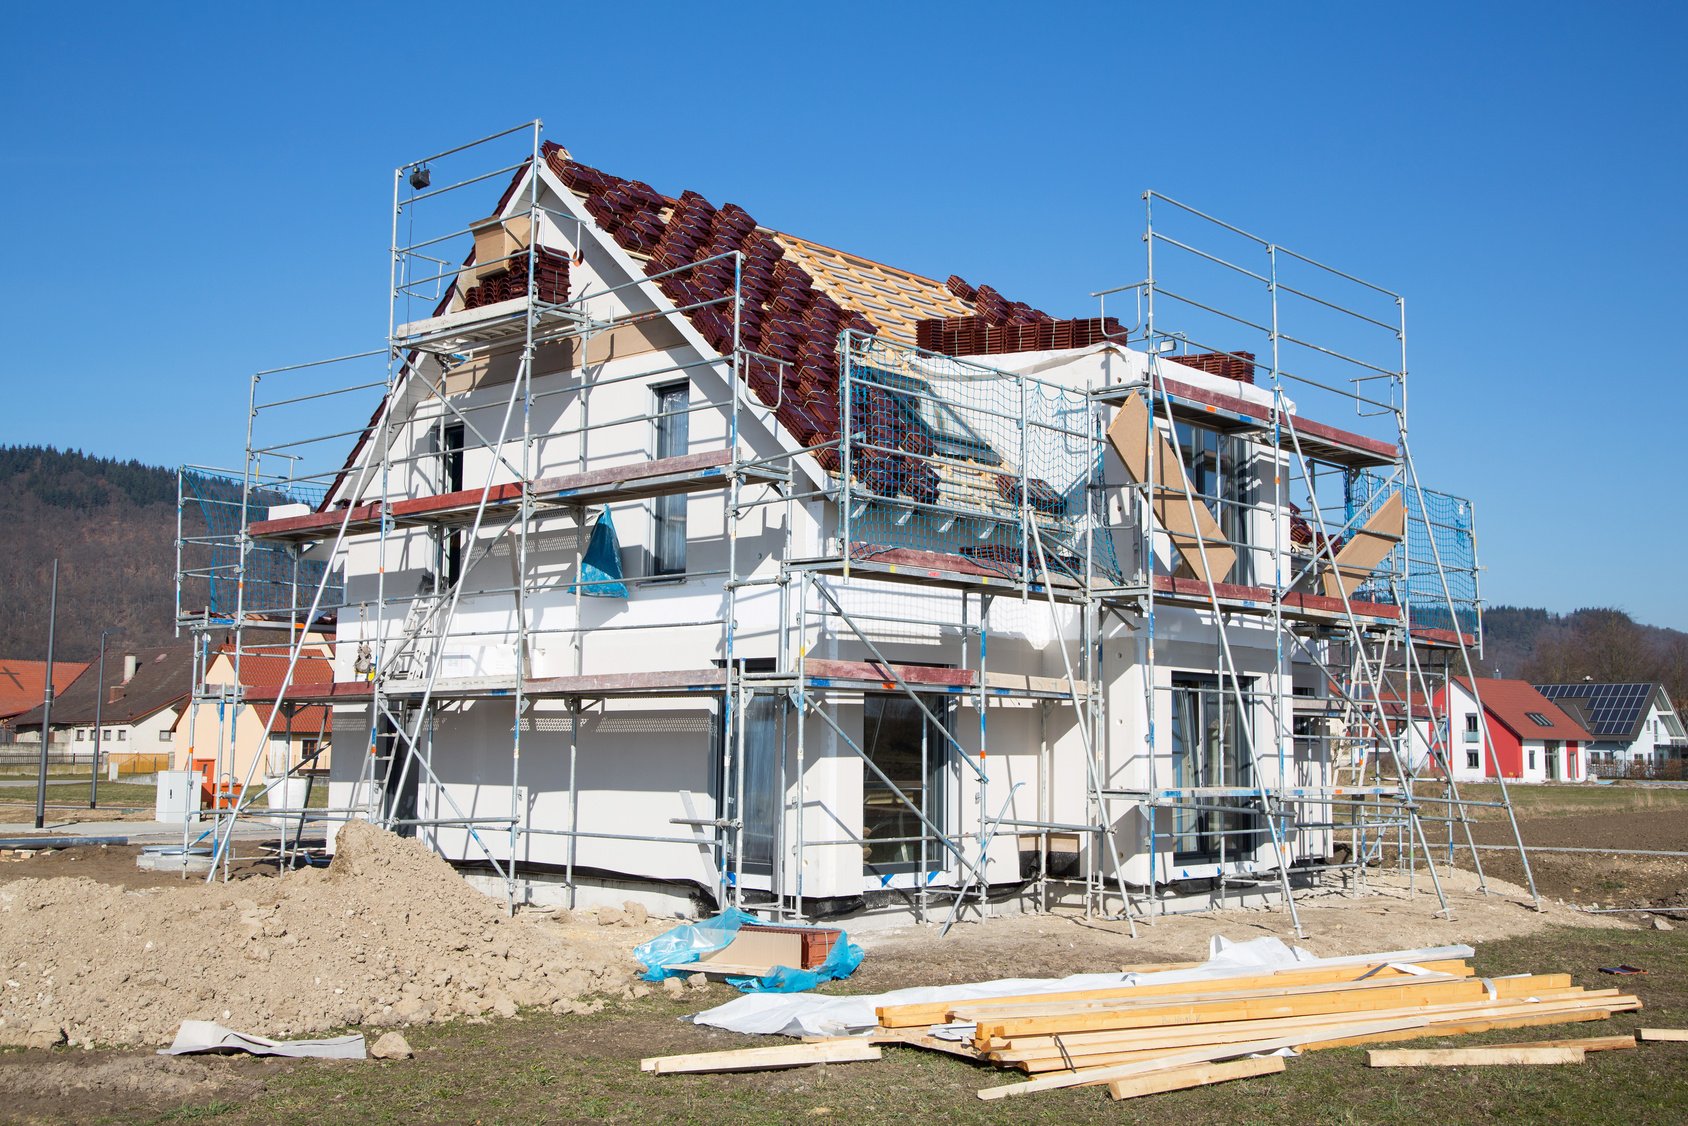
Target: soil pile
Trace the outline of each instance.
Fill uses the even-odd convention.
[[[342,827],[330,868],[298,872],[278,880],[127,890],[80,878],[17,879],[0,886],[0,1045],[56,1043],[144,1044],[167,1042],[183,1019],[206,1019],[271,1037],[297,1036],[349,1025],[412,1023],[491,1013],[513,1016],[519,1006],[546,1005],[561,1013],[582,1008],[582,998],[624,991],[637,973],[627,930],[591,942],[586,930],[532,914],[508,918],[501,904],[476,891],[425,846],[357,821]]]

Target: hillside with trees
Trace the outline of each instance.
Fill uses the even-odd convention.
[[[124,644],[166,643],[172,636],[176,484],[173,470],[50,447],[0,446],[0,527],[5,528],[8,550],[0,554],[0,656],[41,659],[45,657],[49,593],[53,558],[59,558],[57,660],[91,660],[97,656],[100,630],[121,626]]]

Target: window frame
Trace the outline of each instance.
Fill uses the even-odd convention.
[[[689,493],[679,492],[653,498],[651,503],[650,576],[675,579],[684,576],[687,570],[688,510]],[[652,458],[656,460],[685,455],[690,448],[691,384],[689,379],[650,385],[653,398],[652,425]],[[665,400],[676,395],[683,397],[684,410],[674,411],[665,406]]]

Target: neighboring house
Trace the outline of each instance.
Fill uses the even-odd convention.
[[[122,655],[109,654],[105,666],[106,681],[103,686],[95,684],[97,665],[92,665],[55,699],[51,715],[55,742],[67,739],[70,749],[78,754],[93,751],[97,716],[102,726],[98,742],[100,755],[119,773],[151,773],[168,767],[172,752],[174,724],[190,693],[193,671],[192,647],[180,645],[139,649]],[[39,706],[18,719],[20,730],[40,731],[43,710]]]
[[[16,735],[15,721],[18,717],[42,705],[46,683],[46,661],[0,659],[0,743],[12,742]],[[54,662],[53,686],[56,695],[63,693],[90,665],[79,662]]]
[[[1260,790],[1305,786],[1302,809],[1342,781],[1314,724],[1335,713],[1324,694],[1343,670],[1403,648],[1405,613],[1375,572],[1406,537],[1398,430],[1362,436],[1326,422],[1354,417],[1352,399],[1301,408],[1257,379],[1253,356],[1126,347],[1113,320],[1059,320],[955,276],[943,282],[759,226],[741,209],[610,176],[551,146],[519,173],[433,317],[399,325],[391,343],[405,370],[344,463],[298,475],[328,486],[325,500],[259,512],[249,535],[344,575],[344,601],[283,600],[336,615],[331,677],[315,659],[286,688],[250,688],[247,699],[330,706],[336,743],[329,802],[423,834],[449,860],[617,898],[634,886],[681,909],[697,891],[800,915],[894,902],[946,903],[984,883],[1011,897],[1052,872],[1094,903],[1107,883],[1194,893],[1277,886],[1265,873],[1312,868],[1334,854],[1329,815],[1267,818]],[[1448,500],[1443,556],[1463,544],[1470,617],[1435,596],[1410,614],[1420,645],[1457,645],[1477,628],[1468,506]],[[356,433],[364,424],[326,395],[311,398],[321,433]],[[1322,513],[1294,488],[1324,488]],[[527,293],[531,234],[539,299]]]
[[[207,781],[216,777],[242,785],[250,778],[255,785],[297,769],[327,774],[333,725],[328,707],[284,702],[277,715],[275,703],[241,701],[231,708],[232,692],[223,700],[208,698],[236,683],[235,652],[226,647],[211,655],[202,680],[205,690],[183,712],[176,722],[177,768],[196,771]],[[240,653],[238,681],[248,689],[274,689],[286,674],[288,656],[271,652]],[[329,648],[325,645],[303,649],[292,680],[302,688],[319,687],[333,681]]]
[[[1537,690],[1563,707],[1580,711],[1593,738],[1590,747],[1590,761],[1595,773],[1616,776],[1637,772],[1651,773],[1680,771],[1688,753],[1688,733],[1663,684],[1655,682],[1605,683],[1583,682],[1535,685]]]
[[[1475,681],[1482,705],[1480,709],[1467,679],[1456,678],[1430,700],[1429,717],[1415,721],[1415,750],[1422,759],[1428,731],[1434,756],[1445,755],[1455,781],[1480,781],[1501,775],[1508,780],[1527,782],[1587,781],[1589,732],[1575,719],[1524,681],[1481,677]]]

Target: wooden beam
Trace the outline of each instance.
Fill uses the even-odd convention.
[[[1108,1085],[1111,1096],[1117,1101],[1147,1095],[1208,1085],[1267,1074],[1282,1073],[1285,1068],[1284,1057],[1274,1055],[1173,1069],[1133,1078],[1113,1081]]]
[[[1647,1042],[1688,1042],[1688,1029],[1643,1028],[1638,1031],[1639,1040]]]
[[[1334,569],[1322,576],[1323,593],[1330,598],[1352,597],[1362,582],[1369,577],[1401,541],[1406,532],[1406,507],[1401,494],[1394,491],[1334,555]]]
[[[1207,980],[1111,986],[1098,989],[920,1003],[879,1007],[878,1014],[883,1027],[914,1027],[951,1022],[955,1010],[962,1008],[982,1012],[989,1008],[1114,998],[1124,1000],[1185,994],[1220,995],[1253,988],[1366,980],[1407,981],[1414,977],[1382,962],[1295,969]],[[1457,977],[1472,977],[1472,970],[1463,960],[1444,960],[1419,964],[1426,971]],[[1176,965],[1165,968],[1190,968]]]
[[[1488,995],[1481,982],[1458,980],[1428,985],[1405,984],[1390,988],[1379,988],[1359,993],[1343,992],[1301,997],[1261,998],[1238,1001],[1227,1000],[1142,1007],[1128,1011],[1078,1013],[1073,1015],[1032,1017],[979,1024],[976,1036],[1013,1038],[1018,1036],[1116,1028],[1148,1027],[1345,1012],[1359,1016],[1368,1010],[1480,1000]]]
[[[1580,1048],[1552,1047],[1475,1047],[1455,1049],[1396,1049],[1372,1050],[1367,1053],[1367,1066],[1375,1068],[1402,1067],[1511,1066],[1522,1065],[1558,1065],[1584,1062],[1584,1050]]]
[[[882,1053],[879,1047],[861,1039],[849,1038],[818,1042],[648,1058],[641,1060],[641,1069],[654,1074],[756,1071],[830,1063],[880,1060]]]
[[[1633,1034],[1561,1039],[1544,1041],[1486,1045],[1493,1048],[1548,1047],[1579,1048],[1587,1052],[1632,1049],[1638,1048],[1638,1042]]]
[[[1270,1052],[1294,1046],[1297,1036],[1271,1038],[1240,1044],[1203,1048],[1166,1054],[1157,1058],[1105,1067],[1096,1067],[1049,1075],[1026,1081],[981,1089],[977,1093],[981,1100],[993,1100],[1039,1093],[1048,1090],[1105,1083],[1183,1066]],[[1423,1027],[1427,1021],[1421,1017],[1386,1021],[1362,1022],[1344,1026],[1343,1033],[1350,1036],[1398,1031]]]
[[[1150,441],[1154,442],[1155,479],[1149,489],[1156,521],[1179,551],[1182,562],[1181,569],[1202,582],[1223,582],[1236,562],[1236,551],[1226,543],[1221,527],[1204,500],[1195,495],[1177,448],[1153,425],[1148,406],[1142,397],[1132,394],[1124,400],[1106,434],[1132,480],[1142,483],[1149,481]]]

